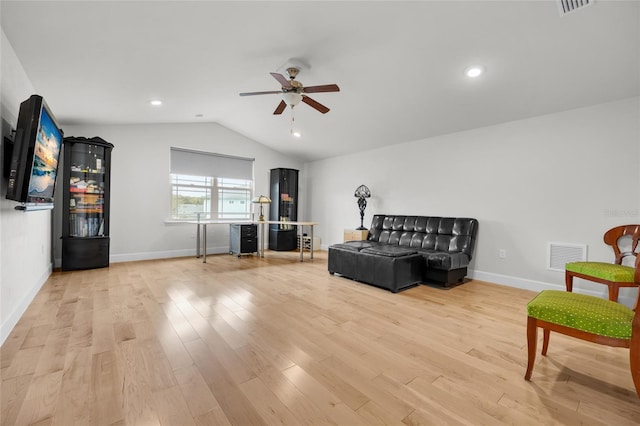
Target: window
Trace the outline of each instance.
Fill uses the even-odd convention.
[[[218,218],[223,219],[250,219],[251,207],[250,203],[252,182],[245,180],[220,178],[216,180],[218,184],[215,192],[218,194]]]
[[[251,219],[251,200],[253,184],[253,159],[247,159],[175,148],[171,148],[171,220],[195,220],[200,213],[200,219],[241,220]]]

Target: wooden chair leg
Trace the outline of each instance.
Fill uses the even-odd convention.
[[[544,330],[543,328],[543,342],[542,355],[545,356],[546,356],[548,348],[549,341],[550,335],[550,330],[545,328]]]
[[[636,392],[640,399],[640,348],[636,348],[634,351],[633,348],[630,351],[630,365],[631,373]]]
[[[566,291],[568,292],[572,292],[573,286],[573,276],[570,271],[565,271],[565,279]]]
[[[537,320],[534,318],[529,316],[527,320],[527,338],[528,356],[527,369],[525,375],[525,380],[530,380],[532,373],[533,367],[535,362],[537,342]]]
[[[633,381],[638,396],[640,399],[640,336],[637,335],[637,332],[640,328],[640,317],[636,315],[634,319],[633,330],[629,348],[630,350],[630,368]]]
[[[619,291],[619,287],[616,283],[612,283],[608,285],[609,289],[609,300],[612,301],[616,302],[618,301]]]

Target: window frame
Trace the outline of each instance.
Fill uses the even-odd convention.
[[[170,221],[179,222],[198,220],[246,221],[251,219],[254,181],[246,179],[239,179],[211,176],[188,175],[177,173],[170,173]],[[176,197],[199,191],[205,192],[201,211],[195,211],[191,214],[187,213],[178,213],[179,205],[175,203]],[[240,206],[244,205],[243,211],[239,212],[224,210],[224,198],[224,193],[233,194],[244,194],[244,196],[227,198],[229,205]]]

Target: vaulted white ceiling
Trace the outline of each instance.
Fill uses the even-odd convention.
[[[39,94],[43,95],[61,123],[173,123],[216,122],[286,154],[308,161],[640,95],[640,2],[600,0],[583,9],[560,17],[556,1],[414,1],[338,2],[96,1],[71,2],[1,1],[1,26]],[[278,94],[239,98],[239,92],[277,90],[281,87],[268,72],[283,72],[292,59],[305,66],[298,77],[306,86],[337,83],[342,92],[313,94],[313,98],[332,109],[324,116],[303,103],[295,108],[295,122],[303,137],[297,140],[290,135],[290,110],[277,117],[271,114],[281,99]],[[475,63],[485,66],[486,74],[472,81],[464,75],[464,68]],[[165,103],[160,107],[150,107],[148,101],[157,98]]]

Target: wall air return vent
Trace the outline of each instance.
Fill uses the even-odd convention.
[[[560,15],[563,16],[574,11],[585,7],[593,4],[595,0],[557,0],[558,7]]]
[[[548,246],[547,269],[551,270],[565,272],[565,264],[569,262],[582,261],[587,261],[587,245],[583,244],[560,243],[554,242],[549,242]]]

